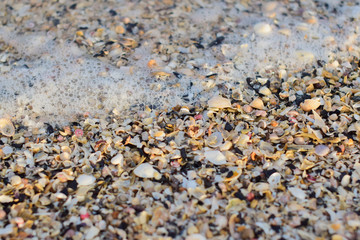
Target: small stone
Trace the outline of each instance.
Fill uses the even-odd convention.
[[[351,179],[350,175],[346,175],[342,178],[341,183],[341,185],[345,187],[349,185],[350,181],[350,177]]]
[[[111,159],[111,163],[114,165],[121,165],[122,167],[123,163],[123,159],[124,159],[122,154],[120,153],[118,154],[114,157]]]
[[[80,186],[86,186],[91,185],[95,183],[96,179],[94,176],[85,174],[80,175],[76,180],[77,182]]]
[[[329,147],[325,145],[319,145],[315,147],[315,154],[321,157],[323,157],[327,155],[330,151]]]

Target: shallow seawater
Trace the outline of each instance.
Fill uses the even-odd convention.
[[[70,14],[74,20],[67,28],[62,26],[62,18],[58,17],[56,28],[44,30],[38,26],[36,17],[24,23],[9,22],[0,29],[0,39],[3,49],[1,53],[0,98],[1,102],[0,115],[20,116],[31,112],[45,119],[61,121],[86,112],[105,115],[112,111],[121,112],[130,109],[142,108],[147,105],[159,108],[169,108],[179,105],[204,103],[214,95],[246,91],[245,78],[250,77],[279,76],[280,71],[295,74],[305,68],[309,69],[319,67],[319,62],[331,62],[337,59],[358,55],[358,34],[359,8],[350,4],[339,5],[337,1],[327,3],[306,1],[300,5],[277,2],[259,3],[220,3],[211,1],[200,6],[195,5],[189,10],[184,10],[185,5],[180,3],[171,8],[148,14],[153,18],[145,16],[146,4],[135,5],[125,0],[118,6],[110,2],[108,7],[98,9],[93,5],[79,5],[75,10],[79,16],[71,15],[70,6],[63,16]],[[12,10],[12,15],[24,17],[33,14],[31,6],[21,4]],[[101,20],[94,20],[87,11],[93,12],[97,9]],[[108,10],[112,7],[117,10],[117,16],[109,16]],[[113,45],[119,41],[121,51],[115,52]],[[136,42],[136,47],[127,47],[129,40]],[[148,67],[149,60],[155,60],[156,67]],[[107,51],[106,56],[99,57],[101,51]],[[124,33],[120,29],[113,26],[124,26]],[[159,72],[168,74],[164,76],[156,74]],[[84,32],[81,37],[78,31]],[[125,61],[120,65],[119,60]]]

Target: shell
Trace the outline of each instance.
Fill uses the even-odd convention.
[[[229,99],[221,97],[222,96],[213,96],[208,102],[209,107],[212,108],[230,108],[231,106],[231,101]]]
[[[330,151],[330,148],[328,146],[324,145],[319,145],[315,147],[315,154],[322,157],[327,155]]]
[[[209,147],[215,148],[220,146],[221,145],[223,141],[223,137],[221,133],[219,132],[215,132],[213,133],[212,133],[206,141],[206,143],[207,143]]]
[[[265,86],[264,86],[259,89],[259,93],[264,94],[262,95],[268,96],[272,94],[271,90],[267,87]]]
[[[79,176],[78,177],[76,180],[79,186],[84,186],[93,185],[91,184],[95,183],[96,179],[94,176],[85,174],[83,174]]]
[[[306,99],[302,104],[301,102],[300,106],[303,110],[307,112],[313,110],[315,110],[321,105],[320,100],[321,99]]]
[[[267,181],[269,182],[267,183],[269,183],[271,187],[276,187],[280,182],[281,181],[281,177],[280,173],[276,172],[272,174],[271,174]]]
[[[1,118],[0,121],[0,133],[5,136],[10,137],[14,135],[15,133],[15,128],[11,121],[10,120],[5,118]]]
[[[114,165],[121,165],[122,167],[123,163],[123,159],[124,159],[122,154],[120,153],[118,154],[111,159],[111,163]]]
[[[204,155],[206,159],[215,165],[220,165],[225,164],[227,163],[226,158],[220,151],[218,151],[209,150],[205,152]]]
[[[147,163],[143,163],[139,165],[134,169],[134,174],[139,177],[144,178],[155,178],[157,179],[161,177],[160,173],[155,170],[151,164]]]
[[[259,22],[261,23],[258,23],[254,25],[254,29],[255,33],[261,36],[266,36],[270,34],[272,30],[271,26],[267,23],[263,22]]]
[[[302,189],[295,187],[291,187],[289,188],[288,188],[290,192],[294,197],[304,200],[306,198],[306,194]]]
[[[307,170],[313,168],[315,165],[315,163],[310,161],[306,159],[304,159],[300,167],[300,170]]]
[[[263,99],[257,98],[253,100],[250,104],[251,107],[262,110],[263,108],[264,110],[264,104],[262,100]]]

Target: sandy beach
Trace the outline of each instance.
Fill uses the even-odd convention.
[[[122,1],[90,0],[71,1],[3,0],[0,7],[0,239],[182,239],[191,240],[216,239],[309,239],[353,240],[360,238],[360,157],[359,152],[360,130],[360,58],[359,39],[360,7],[356,1],[237,1],[233,0],[215,1]]]

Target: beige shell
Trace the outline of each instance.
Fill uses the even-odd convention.
[[[300,106],[303,110],[307,112],[312,110],[316,110],[321,104],[319,99],[307,99],[302,103],[301,102]]]
[[[222,96],[213,96],[208,102],[209,107],[212,108],[230,108],[231,106],[231,101],[229,99],[221,97]]]
[[[0,133],[5,136],[10,137],[14,135],[15,133],[15,128],[10,120],[5,118],[1,118],[0,121]]]
[[[257,98],[253,100],[250,105],[251,107],[262,110],[264,108],[264,104],[262,100],[259,98]]]

